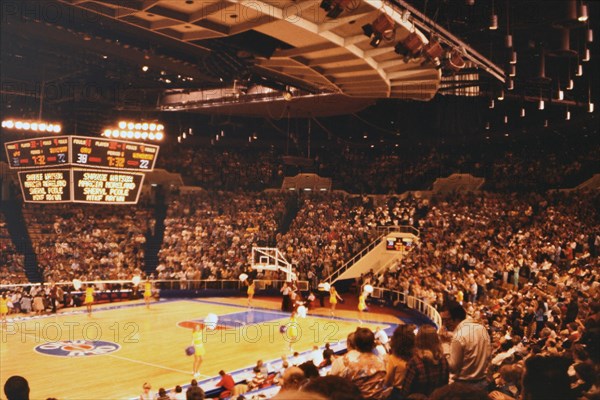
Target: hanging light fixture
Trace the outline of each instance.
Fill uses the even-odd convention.
[[[505,36],[505,47],[509,49],[513,48],[513,38],[510,32],[510,12],[509,1],[507,0],[506,3],[506,18],[507,26],[506,28],[507,32]]]
[[[515,66],[514,64],[509,66],[509,76],[511,77],[515,77],[516,75],[516,64]]]
[[[491,14],[490,18],[490,22],[489,29],[492,30],[497,30],[498,28],[498,16],[495,12],[494,1],[492,0]]]
[[[561,88],[560,81],[560,79],[558,79],[557,82],[557,100],[564,100],[564,92]]]
[[[584,45],[584,54],[581,60],[583,62],[589,62],[591,57],[590,50],[587,46],[588,45]]]
[[[542,91],[540,88],[540,95],[538,103],[538,109],[540,110],[544,110],[545,106],[545,103],[542,96]]]
[[[578,21],[582,22],[586,22],[588,19],[588,12],[587,5],[582,2],[581,2],[578,9]]]
[[[517,53],[514,49],[512,50],[511,50],[509,62],[512,65],[517,64]]]
[[[565,120],[570,120],[571,118],[571,113],[567,105],[565,116]]]
[[[592,43],[593,41],[593,29],[588,26],[586,33],[586,39],[588,43]]]
[[[494,99],[490,99],[489,105],[489,109],[494,109],[495,107],[495,103]]]
[[[512,79],[508,79],[507,84],[507,90],[511,91],[514,90],[514,80]]]
[[[522,106],[520,112],[520,117],[522,117],[522,118],[526,116],[526,111],[524,106]]]
[[[569,77],[567,87],[566,85],[566,90],[570,91],[574,89],[574,81],[571,76],[571,62],[569,58],[569,62],[568,75]]]
[[[588,86],[588,113],[593,113],[594,111],[594,103],[591,102],[591,86]]]
[[[499,101],[503,101],[504,99],[504,90],[501,89],[499,93],[497,98]]]

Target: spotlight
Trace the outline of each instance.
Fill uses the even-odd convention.
[[[405,57],[418,57],[422,50],[423,46],[423,42],[420,36],[416,33],[412,32],[395,46],[395,51],[396,53]]]
[[[433,37],[423,48],[423,53],[436,68],[441,65],[440,58],[443,54],[444,50],[438,41]]]
[[[149,69],[149,67],[144,65],[145,66],[141,66],[143,67],[141,68],[143,72],[147,72]]]
[[[545,104],[544,100],[540,99],[538,105],[538,109],[540,110],[544,110],[545,106]]]
[[[394,39],[394,23],[392,19],[385,14],[381,13],[371,24],[368,24],[362,26],[363,33],[368,37],[372,38],[370,45],[373,47],[378,47],[382,40],[384,39],[388,41]]]
[[[347,5],[352,1],[350,0],[323,0],[319,6],[328,13],[325,15],[329,18],[334,19],[338,17],[344,10]]]

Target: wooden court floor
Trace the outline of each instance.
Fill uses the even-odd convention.
[[[170,388],[189,383],[192,378],[192,357],[185,356],[184,349],[191,344],[191,330],[187,327],[196,321],[200,323],[209,312],[219,315],[219,329],[205,333],[206,355],[201,369],[202,379],[217,376],[219,370],[231,371],[253,365],[259,358],[269,362],[289,353],[287,337],[279,333],[279,327],[289,321],[287,315],[274,310],[276,302],[255,300],[252,311],[245,306],[246,299],[185,300],[156,301],[148,310],[141,302],[119,303],[95,307],[91,318],[80,310],[71,309],[56,315],[14,320],[0,329],[0,382],[2,386],[11,375],[22,375],[29,381],[32,400],[49,398],[90,400],[101,399],[130,399],[139,396],[143,382],[150,382],[155,392],[160,387]],[[342,340],[359,325],[359,312],[339,310],[334,318],[329,318],[327,309],[318,309],[307,317],[298,319],[300,339],[293,347],[296,351],[310,350],[312,346]],[[373,328],[402,322],[389,315],[381,315],[369,313],[362,325]]]

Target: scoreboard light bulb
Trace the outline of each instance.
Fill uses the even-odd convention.
[[[127,138],[132,139],[134,136],[134,132],[132,131],[128,131],[127,134]]]
[[[54,125],[52,124],[48,124],[46,127],[46,131],[51,133],[52,131],[53,133]]]
[[[127,124],[127,128],[131,130],[134,129],[135,125],[133,122],[128,122]]]
[[[137,131],[134,134],[134,138],[136,139],[140,139],[141,137],[141,132]]]
[[[28,122],[24,122],[23,125],[23,129],[25,130],[29,130],[30,128],[30,123]]]
[[[152,131],[148,136],[150,140],[155,140],[155,135]]]
[[[109,129],[105,129],[103,133],[104,136],[109,137],[110,137],[112,131]]]
[[[34,122],[32,123],[31,124],[31,130],[36,131],[38,130],[38,123]]]
[[[17,121],[15,124],[16,129],[22,129],[23,127],[23,123],[21,121]]]
[[[38,125],[38,129],[41,131],[45,131],[46,129],[46,124],[44,123],[39,123]]]
[[[145,131],[149,130],[148,129],[148,123],[143,123],[141,129]]]
[[[117,138],[119,137],[119,130],[113,130],[112,133],[112,137]]]
[[[120,134],[120,138],[126,138],[127,134],[127,132],[125,131],[121,131]]]
[[[164,125],[162,124],[158,124],[157,126],[157,130],[160,131],[164,131]]]
[[[163,140],[164,136],[163,132],[158,132],[155,137],[157,138],[155,139],[159,141]]]
[[[149,130],[151,131],[155,131],[156,129],[156,125],[155,123],[151,123],[150,125],[149,123]]]
[[[119,128],[121,129],[125,129],[127,125],[126,121],[120,121],[118,125]]]
[[[135,123],[134,128],[134,129],[139,130],[141,129],[141,123]]]
[[[146,140],[148,137],[148,132],[143,132],[141,136],[143,140]]]
[[[58,125],[55,125],[53,130],[55,134],[56,133],[60,133],[62,128],[61,127],[61,126],[57,124]]]
[[[7,122],[6,120],[6,127],[10,129],[12,129],[14,126],[14,122],[12,120],[8,120]]]

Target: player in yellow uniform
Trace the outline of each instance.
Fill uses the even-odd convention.
[[[198,378],[200,375],[199,370],[203,360],[203,356],[205,355],[205,351],[203,339],[203,335],[200,324],[196,324],[194,327],[192,337],[192,346],[194,346],[195,354],[194,352],[193,374],[194,378]]]
[[[3,324],[6,324],[7,320],[7,315],[9,310],[8,305],[8,299],[6,293],[3,293],[1,297],[0,298],[0,319]]]
[[[152,283],[147,279],[144,285],[144,292],[143,296],[146,304],[146,306],[149,310],[150,306],[150,302],[152,295]]]
[[[298,341],[299,337],[299,331],[298,324],[296,318],[296,312],[294,311],[291,315],[287,327],[287,337],[289,341],[289,351],[292,352],[293,350],[292,345]]]
[[[251,307],[251,303],[254,295],[255,293],[255,283],[253,280],[252,282],[248,281],[248,287],[247,291],[248,301],[248,307]]]
[[[86,305],[88,316],[91,317],[92,311],[92,306],[94,302],[94,287],[93,285],[89,285],[85,290],[85,294],[84,305]]]
[[[335,309],[337,304],[338,300],[342,300],[341,296],[338,294],[336,288],[332,285],[330,288],[330,305],[331,309],[330,311],[332,316],[334,316]]]

